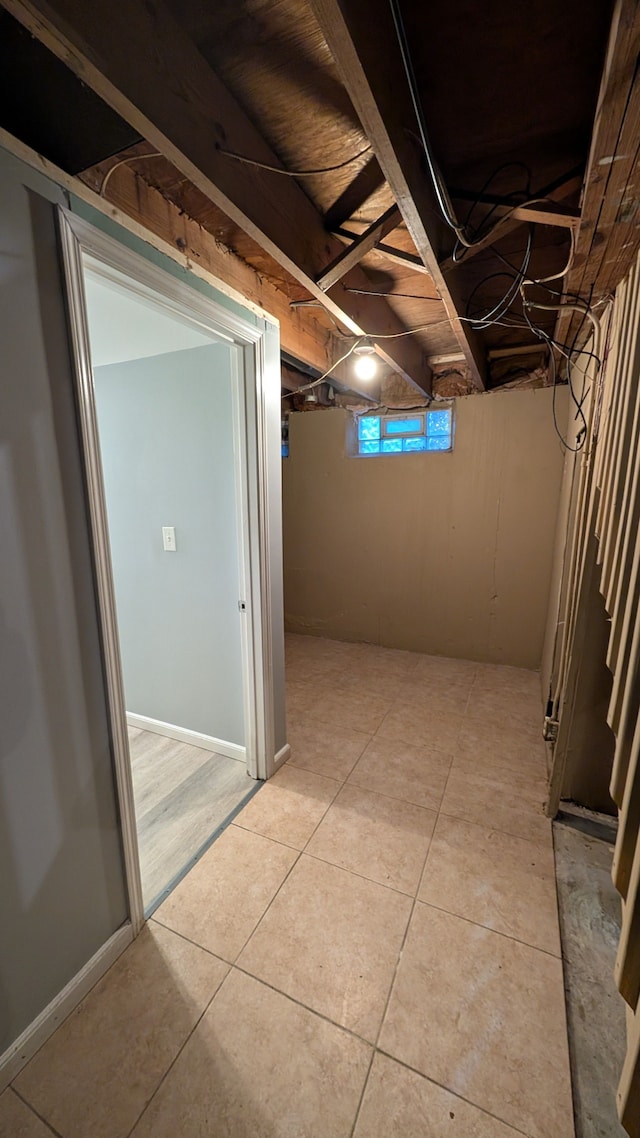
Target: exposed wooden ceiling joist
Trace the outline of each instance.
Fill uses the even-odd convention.
[[[325,228],[330,232],[352,218],[381,187],[384,183],[384,177],[376,157],[373,154],[325,215]]]
[[[353,267],[360,262],[365,255],[377,246],[384,237],[399,225],[401,218],[399,208],[394,204],[364,232],[353,240],[351,246],[341,252],[319,277],[317,283],[324,290],[328,289],[345,275]]]
[[[326,294],[314,279],[341,250],[338,242],[326,233],[321,216],[296,180],[239,163],[223,151],[234,151],[270,165],[279,165],[278,158],[160,0],[128,0],[127,4],[89,5],[83,0],[1,0],[4,6],[106,101],[326,307],[333,317],[353,334],[391,337],[406,330],[384,298],[353,295],[339,282]],[[431,374],[417,339],[407,337],[381,340],[379,355],[418,389],[429,391]],[[367,277],[356,266],[349,275],[349,284],[367,286]]]
[[[430,275],[422,260],[416,255],[397,248],[381,241],[375,244],[375,250],[383,255],[389,260],[403,268],[408,268],[424,275]],[[344,227],[337,227],[332,230],[333,234],[343,240],[351,242],[358,240],[360,235]]]
[[[388,6],[378,0],[311,0],[311,4],[332,52],[343,81],[374,150],[418,251],[435,283],[474,379],[480,385],[484,385],[485,359],[479,339],[461,322],[454,285],[447,281],[438,263],[438,237],[437,206],[410,132],[415,130],[415,118],[406,112],[406,100],[401,96],[406,90],[406,82]],[[375,36],[371,35],[372,24],[376,29]]]
[[[599,299],[612,291],[624,277],[637,254],[640,241],[640,209],[637,180],[640,173],[640,75],[638,67],[640,52],[640,6],[636,0],[617,0],[614,12],[596,112],[582,205],[582,214],[577,235],[573,267],[565,279],[567,291],[587,301]],[[571,309],[559,314],[554,335],[557,342],[571,342],[580,327],[581,317]]]
[[[211,234],[138,175],[142,164],[123,162],[109,182],[108,201],[138,224],[181,252],[189,266],[198,266],[235,289],[238,294],[271,314],[279,321],[282,350],[321,373],[331,367],[340,352],[336,337],[316,315],[318,309],[302,311],[291,306],[285,293],[224,246]],[[81,181],[97,190],[104,181],[105,173],[113,167],[110,162],[86,172]]]
[[[577,193],[582,185],[582,178],[577,176],[562,183],[560,187],[549,192],[541,191],[539,197],[546,199],[533,205],[524,205],[515,207],[502,199],[488,195],[482,195],[483,204],[491,205],[492,217],[504,218],[502,224],[495,226],[486,237],[478,239],[470,249],[464,250],[464,261],[466,262],[505,236],[523,223],[549,225],[576,230],[580,220],[580,211],[563,203],[563,199]],[[441,270],[446,273],[455,268],[457,263],[451,256],[441,262]]]

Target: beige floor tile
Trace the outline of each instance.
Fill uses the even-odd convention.
[[[512,759],[496,754],[489,745],[474,750],[465,747],[457,750],[453,757],[452,766],[453,770],[466,770],[503,783],[515,793],[521,788],[525,793],[533,791],[540,797],[545,798],[547,790],[546,765],[544,755],[541,751],[532,752],[530,759]]]
[[[286,764],[269,782],[265,784],[236,817],[234,824],[298,849],[304,847],[335,796],[340,786],[338,781]]]
[[[370,735],[347,728],[335,727],[329,724],[325,725],[312,720],[307,720],[302,716],[290,716],[288,720],[288,741],[291,747],[290,766],[300,767],[318,774],[343,782],[370,741]]]
[[[420,900],[559,956],[560,946],[553,849],[550,841],[532,842],[480,826],[440,815],[432,841],[418,895]]]
[[[238,827],[230,825],[154,914],[154,920],[186,937],[226,960],[233,961],[249,938],[298,856],[295,850]]]
[[[373,692],[369,693],[360,688],[340,688],[338,684],[328,683],[325,687],[316,684],[315,697],[309,701],[308,708],[309,716],[324,723],[328,722],[336,725],[371,734],[376,732],[392,704],[395,697],[391,694],[384,696]]]
[[[52,1138],[53,1131],[38,1118],[29,1107],[25,1105],[12,1089],[7,1089],[0,1097],[0,1138]]]
[[[490,691],[496,689],[535,695],[540,701],[541,697],[541,686],[540,673],[532,670],[504,665],[481,663],[476,665],[474,688],[478,690]]]
[[[542,731],[542,721],[544,717],[541,692],[528,692],[510,691],[508,687],[504,688],[494,687],[489,691],[485,691],[474,683],[469,698],[468,714],[476,719],[489,719],[490,723],[512,720]]]
[[[544,814],[545,793],[542,784],[530,787],[520,783],[517,788],[510,789],[507,781],[503,778],[487,777],[466,769],[452,768],[441,805],[441,813],[493,828],[515,836],[532,840],[550,841],[551,822]]]
[[[510,730],[520,725],[541,735],[544,715],[540,694],[513,692],[508,689],[502,691],[494,689],[490,691],[478,690],[474,684],[470,694],[467,712],[469,716],[479,721]]]
[[[324,693],[330,698],[336,691],[354,696],[369,704],[371,700],[386,701],[388,705],[397,698],[407,680],[402,672],[390,673],[384,663],[370,662],[364,666],[360,664],[347,666],[337,671],[331,681],[332,685],[331,690]]]
[[[454,684],[450,685],[445,681],[434,683],[411,679],[402,683],[397,699],[405,705],[410,704],[424,709],[431,714],[439,716],[444,713],[459,716],[464,715],[469,701],[470,687],[464,684]]]
[[[475,662],[456,658],[419,654],[413,676],[415,680],[433,680],[437,682],[448,682],[452,684],[470,684],[475,678],[478,666]]]
[[[520,1134],[510,1127],[384,1055],[377,1053],[374,1059],[353,1138],[521,1138]]]
[[[347,781],[352,784],[433,810],[438,810],[443,796],[451,764],[451,758],[442,752],[426,747],[416,747],[376,737],[370,743],[357,763]]]
[[[511,724],[477,720],[467,711],[458,737],[454,753],[457,757],[465,755],[471,759],[480,755],[489,757],[492,753],[496,760],[517,769],[545,770],[545,745],[542,736],[541,724],[530,727],[515,722]]]
[[[335,1138],[349,1138],[370,1058],[369,1046],[255,980],[234,970],[219,992],[133,1134],[133,1138]]]
[[[15,1081],[16,1089],[65,1138],[125,1138],[228,971],[228,965],[159,925],[148,926],[42,1048]]]
[[[309,703],[315,700],[316,694],[314,682],[309,680],[299,681],[287,677],[285,701],[287,717],[304,715],[308,714]]]
[[[532,1138],[573,1138],[573,1120],[561,961],[551,955],[417,902],[381,1034],[380,1048]]]
[[[380,1024],[412,904],[410,898],[328,864],[303,855],[239,959],[239,966],[332,1020],[373,1042]]]
[[[437,816],[434,812],[350,785],[341,790],[306,848],[306,853],[383,884],[414,896],[416,892]]]
[[[396,702],[385,717],[377,732],[378,737],[392,740],[397,743],[403,743],[413,746],[429,747],[451,754],[454,749],[463,721],[462,712],[448,711],[440,711],[435,700],[432,706],[400,703]]]

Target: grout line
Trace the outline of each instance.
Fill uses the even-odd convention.
[[[153,916],[149,920],[178,937],[182,940],[219,961],[225,964],[230,968],[234,966],[234,962],[221,954],[217,953],[198,942],[194,940],[185,933],[159,920],[157,916]]]
[[[56,1138],[63,1138],[60,1132],[44,1117],[12,1083],[10,1086],[11,1090],[29,1111],[39,1119]]]
[[[294,868],[299,862],[301,855],[301,851],[295,850],[297,855],[279,886],[253,929],[244,942],[241,948],[235,958],[234,965],[260,927],[263,921],[285,884],[288,880]]]
[[[525,1138],[531,1138],[530,1133],[521,1129],[517,1126],[474,1102],[450,1087],[427,1075],[422,1071],[380,1047],[376,1046],[375,1052],[393,1061],[433,1085],[438,1087],[455,1098],[510,1129],[516,1134],[521,1135]]]
[[[332,861],[325,857],[304,850],[303,855],[307,858],[320,862],[321,864],[328,865],[341,871],[347,873],[371,884],[387,890],[403,897],[412,899],[416,896],[414,892],[408,892],[391,885],[381,882],[373,878],[368,877],[364,874]],[[430,837],[429,844],[432,840]]]
[[[382,1015],[375,1042],[376,1049],[379,1043],[394,988],[407,939],[409,930],[417,904],[417,898],[427,862],[435,828],[435,826],[433,831],[426,850],[411,907],[404,934],[387,994]]]
[[[346,1034],[364,1044],[374,1052],[375,1046],[371,1039],[366,1038],[347,1026],[332,1019],[325,1013],[320,1011],[292,994],[281,989],[262,977],[251,972],[240,964],[234,963],[231,969],[236,971],[280,996],[313,1015],[337,1030]]]
[[[458,919],[508,940],[541,953],[557,961],[561,960],[561,955],[531,944],[529,942],[515,936],[496,929],[479,921],[475,921],[458,913],[424,900],[420,898],[416,898],[417,903],[426,907],[453,917],[454,919]]]
[[[236,819],[233,824],[236,828],[241,830],[246,833],[251,833],[266,840],[274,842],[286,848],[294,851],[299,854],[301,851],[300,847],[294,846],[280,839],[275,839],[265,834],[250,828]]]
[[[353,1138],[362,1108],[371,1073],[372,1068],[376,1053],[376,1048],[373,1047],[370,1059],[359,1100],[357,1105],[353,1123],[349,1132],[349,1138]]]
[[[515,835],[500,828],[494,825],[490,825],[485,822],[480,822],[445,812],[439,809],[438,816],[444,818],[464,824],[462,825],[473,827],[491,833],[497,833],[503,836],[508,837],[515,841],[524,842],[543,850],[547,853],[552,852],[552,842],[547,843],[546,835],[538,838],[527,837],[520,835]]]
[[[155,1089],[134,1121],[133,1125],[127,1133],[127,1138],[131,1137],[142,1117],[160,1090],[179,1059],[186,1046],[230,974],[230,970],[218,985],[191,1029],[176,1053],[176,1054],[160,1079]]]
[[[380,791],[362,783],[352,782],[347,781],[341,786],[341,791],[346,787],[361,791],[363,791],[388,801],[396,802],[428,813],[437,815],[439,807],[427,806],[405,798],[401,798],[391,794]],[[340,792],[338,792],[337,798]]]
[[[525,838],[520,834],[516,834],[511,830],[507,830],[494,824],[490,828],[495,831],[510,837],[535,843],[540,840],[546,841],[548,836],[546,833],[540,835],[540,838]],[[462,816],[456,813],[451,813],[447,810],[443,810],[441,805],[439,812],[442,816],[451,818],[463,822],[469,822],[469,819]],[[549,829],[551,829],[551,819],[548,819],[543,813],[537,814],[532,811],[530,817],[549,822]],[[483,825],[477,822],[470,824]]]

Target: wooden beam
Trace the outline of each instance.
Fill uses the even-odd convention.
[[[384,298],[364,298],[348,293],[339,282],[326,294],[314,279],[340,250],[336,242],[326,233],[321,216],[296,180],[237,162],[224,151],[234,151],[270,165],[281,164],[253,124],[161,0],[122,0],[112,5],[87,4],[85,0],[2,0],[3,6],[49,48],[296,279],[351,333],[395,336],[406,330]],[[412,336],[384,340],[380,355],[418,390],[429,390],[431,377],[420,342]],[[350,274],[351,286],[366,285],[367,277],[356,267]]]
[[[459,264],[468,260],[517,228],[519,224],[527,223],[559,226],[575,230],[579,224],[580,211],[564,205],[561,199],[580,187],[582,181],[578,178],[563,184],[562,188],[548,195],[550,200],[544,203],[540,202],[534,205],[514,207],[506,203],[499,203],[499,199],[494,199],[495,218],[500,219],[501,214],[505,217],[502,223],[495,226],[485,237],[480,239],[472,248],[463,250],[462,262],[455,262],[451,256],[441,262],[441,268],[444,273],[449,272]]]
[[[324,220],[327,231],[332,232],[354,216],[366,203],[384,184],[384,178],[377,159],[374,154],[356,175],[327,213]]]
[[[253,269],[154,188],[143,182],[130,167],[123,167],[112,201],[107,202],[89,185],[89,178],[69,175],[0,127],[0,147],[43,174],[71,194],[112,219],[116,223],[210,284],[237,303],[245,305],[259,317],[270,317],[279,321],[281,350],[323,373],[344,350],[342,343],[313,313],[291,312],[287,295]]]
[[[391,246],[379,241],[375,246],[375,251],[381,253],[388,259],[402,267],[411,269],[424,275],[429,275],[428,270],[419,256]],[[331,231],[340,239],[357,240],[360,235],[342,227],[337,227]]]
[[[436,251],[439,245],[438,212],[432,187],[422,165],[421,158],[408,132],[415,131],[415,117],[408,98],[407,85],[389,7],[385,0],[309,0],[334,57],[344,85],[358,114],[418,251],[436,286],[475,382],[483,387],[486,362],[480,340],[459,317],[460,300],[440,268]]]
[[[577,235],[574,267],[565,279],[567,291],[588,301],[601,298],[614,290],[627,273],[637,254],[640,243],[640,210],[637,187],[640,174],[640,75],[638,71],[638,58],[640,54],[640,6],[636,0],[616,0],[596,111],[582,205],[582,215]],[[558,315],[554,336],[558,342],[571,342],[580,326],[581,317],[571,310]]]
[[[318,286],[325,291],[330,288],[352,268],[360,262],[364,256],[374,248],[384,236],[393,231],[401,223],[401,216],[398,207],[394,204],[384,214],[359,236],[355,238],[350,246],[339,254],[317,279]]]
[[[401,267],[411,269],[414,271],[430,276],[429,271],[418,256],[396,248],[381,242],[376,247],[376,251],[382,254],[389,260]]]
[[[501,213],[508,214],[516,221],[529,223],[556,226],[572,229],[578,225],[580,218],[580,211],[576,209],[558,203],[548,202],[520,206],[515,208],[498,207],[496,216],[500,217]]]
[[[241,296],[274,316],[279,321],[282,350],[322,372],[328,369],[337,355],[336,338],[313,311],[292,309],[286,294],[258,273],[176,205],[165,198],[159,190],[147,184],[141,175],[141,164],[123,164],[109,181],[109,204],[180,252],[189,268],[198,267],[231,286]],[[89,171],[81,177],[89,184]]]

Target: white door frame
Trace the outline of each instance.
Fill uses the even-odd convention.
[[[137,835],[108,529],[97,422],[83,271],[87,261],[103,275],[125,274],[134,294],[151,297],[169,311],[231,344],[234,403],[234,448],[237,494],[241,621],[246,756],[248,774],[255,779],[267,779],[274,770],[274,692],[271,666],[272,642],[269,567],[270,540],[267,489],[268,440],[266,435],[264,325],[260,327],[240,317],[67,210],[59,206],[59,230],[67,289],[70,331],[84,462],[105,670],[130,913],[135,936],[144,922]]]

